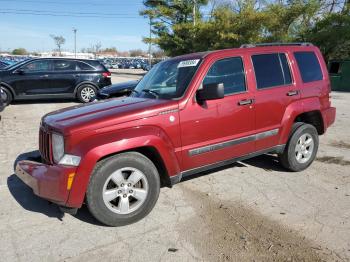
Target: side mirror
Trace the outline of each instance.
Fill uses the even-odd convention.
[[[25,73],[26,72],[22,69],[18,69],[13,72],[20,75],[24,75]]]
[[[203,88],[198,90],[196,94],[196,98],[198,102],[209,100],[221,99],[224,98],[224,87],[223,83],[215,83],[213,84],[207,84],[203,85]]]

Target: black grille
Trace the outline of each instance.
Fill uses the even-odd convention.
[[[51,134],[40,128],[39,135],[39,148],[41,156],[44,161],[45,162],[51,164],[52,162],[52,153],[51,138]]]

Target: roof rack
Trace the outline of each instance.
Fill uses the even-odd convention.
[[[256,47],[273,46],[296,46],[313,46],[313,44],[308,42],[293,42],[291,43],[269,43],[251,44],[244,44],[239,47],[242,48],[247,48]]]

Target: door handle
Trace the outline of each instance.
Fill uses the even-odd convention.
[[[76,78],[81,76],[79,74],[75,74],[74,77],[76,77]]]
[[[291,91],[290,91],[285,95],[290,96],[294,96],[299,94],[299,90],[293,90]]]
[[[41,78],[48,78],[50,76],[48,75],[45,75],[41,76]]]
[[[239,107],[240,106],[253,104],[252,103],[254,102],[254,99],[245,99],[238,102]]]

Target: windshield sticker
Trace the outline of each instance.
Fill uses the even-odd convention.
[[[178,65],[177,67],[179,68],[184,67],[192,67],[197,65],[200,59],[196,59],[192,60],[189,60],[181,61]]]

